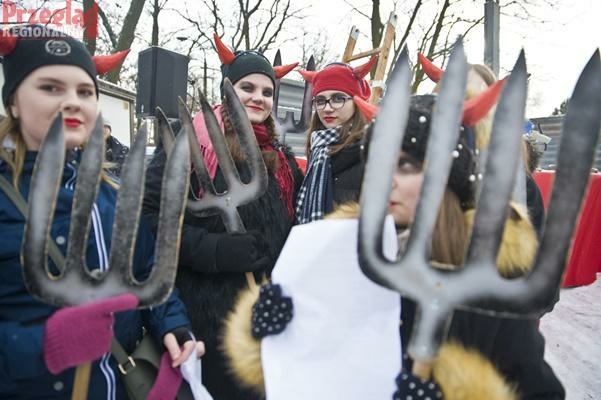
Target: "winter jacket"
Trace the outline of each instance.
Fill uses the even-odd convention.
[[[70,399],[74,374],[74,367],[58,375],[51,375],[45,366],[42,353],[42,343],[44,332],[44,321],[56,311],[56,307],[46,304],[30,295],[26,290],[21,270],[20,255],[24,224],[24,218],[7,196],[0,189],[0,399]],[[190,325],[183,305],[174,291],[165,304],[148,310],[117,313],[114,328],[117,339],[128,352],[134,349],[136,341],[142,337],[142,323],[160,344],[164,334],[178,327]],[[107,270],[116,197],[116,191],[108,185],[102,183],[92,212],[91,225],[86,253],[86,265],[92,269]],[[65,166],[50,234],[62,252],[66,253],[70,222],[70,216],[78,165],[78,155],[76,154]],[[93,363],[88,399],[127,399],[115,360],[109,352]],[[154,240],[146,224],[141,220],[136,246],[134,269],[137,279],[144,280],[153,264]],[[27,199],[35,160],[37,153],[27,152],[19,188],[22,195]],[[12,183],[12,175],[6,163],[0,162],[0,173]],[[54,264],[49,260],[50,268],[56,270]]]
[[[129,148],[116,139],[113,135],[109,135],[105,142],[105,157],[106,161],[116,165],[108,170],[118,177],[120,176],[122,167],[129,152]]]
[[[219,239],[226,231],[220,216],[198,217],[186,212],[182,234],[178,272],[176,284],[180,290],[183,301],[187,305],[195,336],[205,342],[206,352],[203,358],[202,379],[204,384],[215,399],[225,400],[257,398],[254,394],[239,387],[230,375],[221,348],[221,333],[224,318],[232,308],[235,300],[242,289],[247,287],[246,279],[243,272],[226,272],[218,270],[217,259],[217,248]],[[268,188],[261,197],[245,205],[238,207],[238,211],[247,230],[259,231],[268,245],[262,249],[263,255],[271,259],[267,269],[254,272],[256,277],[269,275],[284,244],[292,224],[280,196],[278,184],[271,173],[269,173]],[[146,193],[144,201],[144,212],[148,217],[153,229],[157,228],[161,181],[161,177],[165,162],[165,153],[159,144],[148,167],[146,179]],[[295,180],[295,196],[302,181],[302,175],[290,150],[285,148],[285,152]],[[218,168],[213,182],[218,192],[224,192],[226,185],[221,170]],[[242,182],[250,180],[250,170],[245,162],[236,163]],[[194,174],[191,180],[191,193],[201,192]],[[230,252],[237,252],[234,247]]]
[[[444,353],[445,345],[438,359],[434,360],[433,376],[435,381],[439,382],[447,400],[460,399],[481,399],[480,388],[499,389],[485,395],[490,399],[565,399],[565,390],[544,358],[544,339],[538,328],[538,320],[495,317],[462,310],[455,310],[447,336],[447,341],[455,346],[451,357]],[[516,219],[508,219],[497,261],[499,272],[506,277],[517,277],[528,273],[537,249],[537,242],[535,230],[525,211],[518,206],[514,208],[518,215]],[[401,336],[403,349],[407,350],[415,316],[415,303],[407,298],[402,298]],[[503,385],[492,379],[485,379],[491,375],[484,373],[481,365],[470,363],[465,349],[476,350],[479,356],[489,360],[491,365],[501,374],[507,384]],[[412,363],[409,357],[404,353],[403,366],[404,371],[411,371]],[[479,382],[463,387],[461,392],[456,388],[458,382]],[[474,210],[466,211],[466,217],[470,226],[473,221]],[[515,397],[508,393],[515,392]],[[406,395],[397,397],[404,399]]]
[[[510,319],[487,316],[465,311],[455,311],[447,341],[442,347],[438,356],[433,362],[433,382],[426,382],[422,388],[414,385],[415,393],[399,395],[394,399],[442,398],[443,393],[446,400],[477,400],[484,399],[501,400],[528,399],[563,399],[565,395],[564,389],[544,359],[544,340],[538,329],[538,324],[536,320]],[[225,342],[231,359],[232,371],[241,382],[259,393],[264,393],[264,387],[261,360],[261,342],[251,335],[252,308],[258,297],[258,293],[248,290],[239,298],[234,311],[229,316]],[[515,208],[518,218],[507,223],[497,261],[500,271],[506,276],[517,276],[527,273],[537,249],[536,234],[524,210]],[[402,350],[407,350],[415,313],[415,303],[403,297],[401,308],[401,330]],[[358,211],[356,207],[348,205],[327,217],[332,218],[356,218]],[[403,353],[403,369],[410,372],[412,364],[406,353]],[[465,212],[468,224],[472,224],[474,211]],[[441,398],[436,392],[440,388]],[[432,392],[425,391],[432,387]]]
[[[361,160],[360,153],[360,142],[355,142],[330,157],[333,185],[333,194],[334,208],[338,205],[349,202],[358,202],[363,175],[364,166]]]

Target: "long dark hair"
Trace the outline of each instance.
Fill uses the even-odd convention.
[[[336,154],[352,144],[361,140],[365,132],[366,121],[357,107],[356,106],[352,117],[347,121],[341,125],[339,132],[340,138],[339,142],[330,146],[330,155]],[[316,112],[314,112],[307,134],[305,146],[305,152],[307,159],[309,159],[311,150],[311,133],[317,130],[321,130],[326,129]]]
[[[221,110],[223,122],[224,123],[225,135],[233,160],[236,162],[244,161],[246,156],[239,143],[237,136],[234,131],[230,116],[226,105],[224,104]],[[277,154],[277,150],[266,151],[262,150],[263,159],[269,172],[275,172],[280,166],[280,162]],[[273,118],[270,114],[265,121],[263,121],[267,129],[270,141],[275,142],[278,138],[275,125]]]

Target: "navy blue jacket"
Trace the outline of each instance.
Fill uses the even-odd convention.
[[[26,290],[21,271],[20,254],[24,223],[24,218],[4,193],[0,189],[0,399],[70,399],[74,372],[72,368],[59,375],[51,375],[45,366],[42,353],[42,344],[45,320],[56,311],[55,307],[46,304],[31,296]],[[174,292],[166,303],[151,310],[122,312],[117,314],[114,328],[117,339],[127,351],[132,351],[136,342],[142,335],[143,324],[158,342],[162,343],[162,336],[175,328],[189,325],[184,305]],[[102,183],[92,214],[86,261],[89,268],[107,269],[116,197],[116,191],[108,185]],[[51,235],[62,251],[66,254],[72,200],[77,168],[77,155],[66,164],[58,197]],[[120,380],[115,358],[108,353],[93,363],[88,399],[126,399],[125,389]],[[148,275],[153,262],[154,240],[146,224],[141,220],[134,261],[136,278],[142,279]],[[20,182],[20,193],[27,199],[33,167],[37,153],[26,153],[26,159]],[[0,160],[0,173],[12,183],[12,179],[9,167]]]

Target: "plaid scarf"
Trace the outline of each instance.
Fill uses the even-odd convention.
[[[339,135],[336,129],[328,129],[311,132],[311,146],[310,161],[305,178],[299,192],[297,199],[296,214],[297,222],[300,224],[322,219],[327,207],[326,201],[331,177],[331,169],[329,151],[329,146],[339,140]]]

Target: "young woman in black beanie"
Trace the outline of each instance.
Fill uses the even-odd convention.
[[[62,126],[67,154],[58,191],[54,216],[49,233],[64,256],[67,251],[75,186],[83,148],[91,135],[99,114],[97,74],[107,72],[122,61],[127,51],[118,56],[90,56],[83,43],[59,32],[37,25],[27,25],[0,32],[0,53],[3,57],[4,82],[2,99],[7,115],[0,125],[0,178],[5,185],[0,191],[0,399],[71,399],[76,365],[92,362],[87,399],[127,399],[127,394],[120,377],[117,361],[108,350],[113,334],[129,354],[143,335],[142,323],[157,342],[163,344],[170,353],[166,368],[180,365],[194,351],[195,345],[191,338],[184,305],[174,291],[165,303],[150,310],[137,311],[138,298],[132,294],[126,294],[81,305],[59,308],[44,302],[28,293],[24,279],[21,257],[25,218],[8,193],[20,193],[23,198],[28,199],[35,164],[41,145],[58,113],[62,113]],[[86,264],[93,272],[107,271],[115,213],[116,191],[114,182],[103,178],[92,211],[89,236],[84,251]],[[154,260],[154,240],[148,226],[141,219],[133,262],[136,277],[148,276]],[[50,259],[48,265],[51,273],[58,273],[58,266]]]
[[[240,290],[247,287],[245,272],[253,272],[257,276],[268,276],[283,246],[294,220],[293,200],[302,180],[302,174],[290,149],[278,141],[272,113],[275,82],[296,65],[273,67],[263,55],[255,51],[230,51],[216,34],[214,40],[221,61],[222,78],[230,80],[250,120],[268,171],[268,188],[264,194],[250,203],[237,208],[247,230],[246,234],[228,234],[220,216],[200,218],[187,213],[185,217],[180,250],[179,267],[176,284],[189,311],[194,333],[205,341],[207,350],[203,360],[203,383],[216,400],[253,399],[253,394],[240,388],[230,376],[221,349],[221,335],[223,319],[231,309]],[[165,159],[164,154],[159,148],[149,166],[146,183],[145,214],[155,221],[155,229],[159,210],[161,178]],[[218,192],[225,191],[226,185],[205,125],[202,113],[197,113],[193,122],[209,174]],[[219,123],[242,180],[250,180],[250,172],[232,126],[227,107],[215,104],[213,111]],[[193,185],[192,189],[197,196],[203,189]]]

